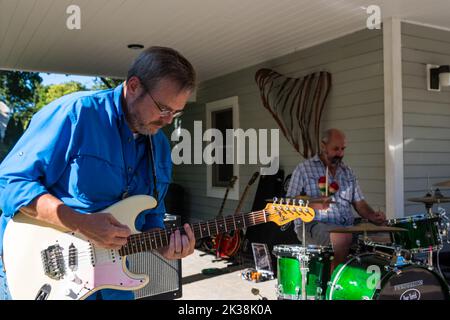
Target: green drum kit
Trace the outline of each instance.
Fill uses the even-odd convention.
[[[450,251],[440,252],[445,245],[450,242],[447,235],[450,224],[444,209],[440,208],[438,213],[432,213],[430,204],[450,202],[450,198],[427,196],[423,198],[412,198],[407,200],[418,202],[423,202],[428,209],[426,213],[399,219],[388,220],[387,225],[379,226],[368,223],[361,223],[354,226],[333,229],[329,232],[361,234],[348,259],[331,271],[331,263],[333,259],[333,251],[331,246],[323,246],[307,245],[304,236],[302,245],[275,245],[272,252],[277,258],[277,297],[281,300],[450,300],[449,290],[450,276]],[[303,234],[305,236],[305,223],[303,223]]]
[[[333,257],[333,253],[330,247],[315,246],[311,245],[305,247],[293,245],[276,245],[273,250],[277,260],[278,279],[277,294],[280,299],[292,300],[296,300],[300,298],[302,293],[302,288],[305,287],[308,299],[320,300],[324,295],[326,291],[330,273],[331,261]],[[302,274],[306,274],[306,281],[302,281]],[[302,270],[302,264],[307,265],[307,269]],[[306,282],[305,286],[301,285]]]

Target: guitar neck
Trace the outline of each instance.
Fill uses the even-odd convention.
[[[220,233],[230,232],[234,230],[241,229],[260,224],[265,223],[269,221],[269,214],[264,210],[237,215],[231,215],[214,219],[206,222],[202,222],[191,224],[191,227],[194,233],[195,239],[199,239],[210,236],[214,236]],[[170,241],[170,235],[177,230],[180,230],[184,228],[171,228],[162,230],[147,232],[131,235],[128,239],[128,243],[122,247],[119,251],[120,256],[124,256],[141,252],[149,251],[168,246]]]

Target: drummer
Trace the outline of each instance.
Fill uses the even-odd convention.
[[[320,153],[298,165],[292,175],[287,193],[287,197],[293,198],[305,192],[309,197],[323,197],[324,201],[320,203],[309,204],[316,212],[315,220],[305,225],[307,245],[316,245],[327,246],[331,244],[334,252],[334,258],[332,268],[345,261],[352,243],[352,234],[342,233],[330,233],[330,230],[344,226],[352,226],[354,222],[351,206],[362,218],[379,225],[387,221],[384,212],[377,212],[372,209],[365,200],[357,180],[351,168],[342,162],[346,146],[346,138],[344,133],[336,128],[325,131],[321,141],[321,148]],[[302,221],[298,218],[295,222],[295,231],[299,240],[302,241]],[[328,178],[324,177],[328,172]]]

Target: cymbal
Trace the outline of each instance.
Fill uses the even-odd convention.
[[[430,196],[427,196],[423,197],[409,198],[406,200],[413,202],[419,202],[428,204],[441,203],[445,203],[450,202],[450,197],[442,197]]]
[[[378,226],[374,224],[370,223],[362,223],[360,224],[348,227],[344,227],[336,228],[329,231],[332,233],[354,233],[375,232],[399,232],[408,231],[407,229],[395,227],[383,226]]]
[[[441,187],[450,187],[450,180],[446,180],[448,181],[444,181],[434,184],[434,186]]]

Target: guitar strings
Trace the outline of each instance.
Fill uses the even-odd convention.
[[[136,243],[134,247],[127,247],[131,249],[138,249],[138,252],[131,252],[130,255],[144,251],[150,251],[156,249],[152,247],[152,236],[155,241],[158,234],[160,238],[160,242],[162,242],[162,235],[165,235],[166,241],[167,242],[170,235],[175,231],[181,228],[171,228],[169,233],[167,229],[152,232],[140,233],[131,235],[128,243],[135,241],[141,238],[140,245]],[[243,216],[244,221],[245,226],[245,215],[248,219],[252,216],[253,225],[271,221],[273,216],[278,216],[278,214],[270,213],[264,210],[238,215],[225,216],[222,220],[226,225],[232,221],[234,225],[236,220],[235,217]],[[120,258],[119,250],[117,250],[98,248],[95,251],[94,261],[98,260],[100,262],[105,259],[111,259],[111,253]],[[213,221],[203,222],[192,224],[191,227],[198,237],[202,234],[200,230],[210,229],[204,226],[212,223],[216,224],[221,221],[217,219]],[[86,262],[88,259],[91,263],[92,253],[92,249],[83,250],[78,252],[76,256],[78,262]],[[146,242],[142,242],[142,240],[150,240],[149,243],[151,248],[149,250]],[[62,255],[65,259],[69,258],[69,254]],[[219,232],[218,227],[213,225],[217,232]],[[284,211],[282,207],[277,208]],[[127,250],[122,247],[122,251]],[[207,235],[211,237],[211,234]],[[163,245],[158,247],[164,247]],[[235,230],[239,228],[234,228]]]

